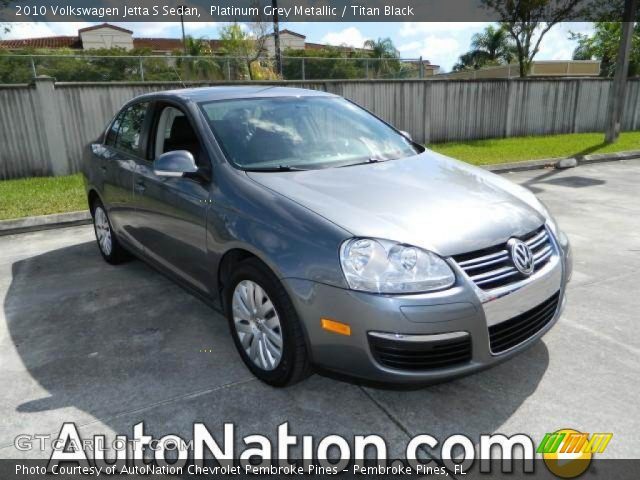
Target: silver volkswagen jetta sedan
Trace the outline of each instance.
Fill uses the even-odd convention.
[[[562,310],[571,269],[570,244],[545,207],[528,191],[498,176],[428,150],[377,117],[339,96],[317,91],[264,86],[190,89],[142,95],[125,104],[100,138],[87,147],[84,164],[86,187],[100,252],[109,263],[119,263],[131,253],[144,259],[224,312],[240,356],[256,377],[277,387],[300,381],[315,367],[374,382],[427,384],[452,378],[496,364],[527,348],[551,328]]]

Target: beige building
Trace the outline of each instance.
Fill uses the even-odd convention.
[[[600,73],[600,62],[588,60],[542,60],[533,62],[529,76],[534,77],[551,77],[555,76],[578,77],[597,77]],[[499,78],[512,78],[519,77],[519,66],[516,62],[515,64],[503,65],[492,67],[483,68],[476,70],[469,70],[444,74],[436,75],[435,78],[444,79],[476,79]]]
[[[130,50],[134,49],[133,32],[123,28],[108,24],[102,24],[81,29],[78,32],[80,40],[83,50],[119,48]]]
[[[288,49],[301,50],[306,48],[306,38],[304,35],[284,29],[280,31],[280,50],[283,52]],[[265,39],[264,46],[269,56],[275,56],[275,42],[273,34],[269,34]]]

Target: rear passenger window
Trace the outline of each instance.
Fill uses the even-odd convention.
[[[120,149],[139,156],[139,151],[142,128],[147,110],[147,103],[139,103],[128,108],[122,115],[116,141],[115,146]]]

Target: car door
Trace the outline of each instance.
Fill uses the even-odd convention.
[[[211,166],[209,159],[200,139],[185,112],[178,107],[166,104],[157,104],[154,109],[154,118],[150,132],[147,157],[137,163],[134,182],[135,226],[133,231],[136,241],[144,246],[145,252],[149,257],[203,292],[211,292],[211,271],[207,268],[206,225]],[[183,177],[166,177],[155,175],[152,161],[162,154],[173,150],[188,150],[193,154],[201,173]]]
[[[102,199],[108,211],[112,226],[118,235],[126,241],[131,242],[132,238],[131,231],[134,208],[133,188],[135,171],[139,160],[142,156],[141,152],[143,147],[143,127],[147,117],[149,103],[145,102],[127,106],[116,117],[108,129],[103,148],[93,148],[94,154],[99,158],[101,171],[103,179],[102,188]]]

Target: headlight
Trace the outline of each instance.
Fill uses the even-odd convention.
[[[340,258],[343,271],[347,281],[351,289],[379,293],[394,294],[423,292],[442,289],[449,287],[455,282],[455,277],[452,271],[445,261],[433,253],[416,247],[386,240],[366,238],[356,238],[345,241],[342,245],[340,252]]]

